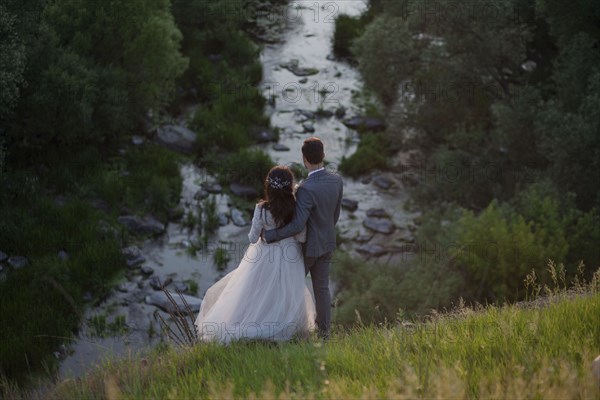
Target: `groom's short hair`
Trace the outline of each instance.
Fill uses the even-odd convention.
[[[302,148],[302,153],[308,162],[312,164],[318,164],[322,162],[324,158],[324,147],[323,143],[319,138],[315,137],[310,137],[304,141]]]

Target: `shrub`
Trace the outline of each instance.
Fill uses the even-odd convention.
[[[457,299],[462,287],[462,279],[459,274],[433,258],[423,259],[420,264],[416,260],[399,264],[379,264],[367,262],[344,254],[339,254],[332,265],[332,275],[339,285],[341,290],[336,299],[337,306],[334,313],[334,318],[337,323],[348,326],[354,324],[359,314],[361,321],[365,324],[396,321],[400,316],[415,316],[427,314],[433,309],[448,307]]]
[[[333,49],[335,54],[341,57],[352,57],[351,46],[354,40],[362,35],[366,24],[364,18],[357,16],[351,16],[342,14],[337,17],[335,21],[335,29],[333,39]]]
[[[254,150],[244,149],[228,157],[226,161],[220,170],[220,179],[225,183],[230,183],[237,182],[253,186],[261,193],[263,189],[264,180],[268,172],[275,164],[269,156],[261,150]]]
[[[390,152],[390,145],[385,137],[382,134],[368,133],[362,135],[360,143],[356,152],[349,157],[342,158],[340,165],[340,171],[354,178],[367,173],[373,170],[379,169],[384,170],[389,168],[389,161],[388,157]]]

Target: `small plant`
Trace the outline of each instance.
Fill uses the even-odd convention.
[[[213,256],[213,259],[217,268],[219,271],[223,271],[226,267],[229,261],[230,261],[230,257],[226,250],[224,248],[220,247],[218,248],[217,248]]]
[[[198,290],[199,287],[197,282],[195,280],[191,279],[188,279],[183,282],[188,286],[188,291],[189,293],[194,295],[197,294]]]
[[[205,215],[203,219],[203,228],[205,235],[209,235],[215,233],[219,226],[219,220],[217,212],[217,207],[215,199],[211,197],[204,200],[203,206]]]
[[[187,228],[189,231],[193,230],[196,225],[197,221],[196,217],[193,211],[189,210],[185,215],[185,217],[182,222],[181,225],[183,228]]]
[[[164,331],[175,344],[181,347],[192,347],[197,341],[197,333],[194,321],[194,313],[182,294],[178,291],[177,293],[184,307],[180,306],[174,298],[172,293],[163,288],[163,290],[171,306],[168,310],[168,313],[175,326],[173,328],[159,313],[157,315]]]

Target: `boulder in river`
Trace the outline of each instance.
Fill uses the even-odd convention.
[[[358,208],[358,201],[346,198],[343,198],[341,202],[341,207],[351,212],[353,212],[357,210]]]
[[[209,192],[203,188],[200,188],[194,195],[194,199],[198,201],[202,200],[208,197],[209,196]]]
[[[297,76],[303,77],[308,76],[319,74],[319,70],[315,68],[305,67],[299,67],[299,60],[293,59],[288,62],[280,64],[280,67],[288,70],[292,73]]]
[[[180,295],[175,292],[169,292],[176,304],[178,309],[183,312],[187,311],[185,304],[181,297],[183,297],[188,305],[191,313],[197,313],[200,309],[202,299],[192,296],[184,294]],[[176,307],[170,301],[165,292],[161,291],[157,291],[146,297],[144,301],[148,304],[156,306],[167,312],[173,312],[177,311]]]
[[[304,131],[310,133],[314,133],[315,131],[314,125],[313,125],[309,123],[305,123],[301,126],[303,126]]]
[[[363,116],[357,116],[344,120],[343,123],[348,127],[352,129],[359,130],[363,130],[377,132],[382,131],[386,129],[386,124],[384,120],[379,118]]]
[[[188,285],[186,283],[178,281],[174,282],[172,282],[169,287],[171,289],[175,291],[176,292],[178,291],[182,293],[185,292],[187,292],[189,289]]]
[[[155,290],[161,290],[165,287],[172,283],[172,278],[168,277],[163,280],[161,280],[158,276],[154,275],[156,276],[151,277],[149,281],[149,285]]]
[[[128,215],[118,217],[118,222],[124,226],[127,230],[135,235],[155,235],[162,234],[165,230],[165,225],[153,217],[151,216],[140,217],[136,216]]]
[[[373,238],[373,237],[372,233],[371,235],[361,235],[357,236],[354,240],[359,243],[365,243],[369,241]]]
[[[125,258],[127,267],[134,268],[139,265],[146,261],[139,248],[135,246],[130,246],[121,250],[121,251]]]
[[[366,254],[370,256],[379,257],[389,252],[383,247],[378,245],[372,244],[363,244],[357,248],[358,253]]]
[[[158,128],[156,141],[162,146],[172,150],[184,153],[193,153],[195,143],[197,138],[197,134],[186,127],[175,125],[164,125]]]
[[[291,151],[290,150],[290,148],[282,144],[278,143],[277,143],[272,146],[272,147],[274,151],[283,152]]]
[[[389,214],[383,209],[377,209],[373,208],[368,210],[367,211],[367,215],[368,217],[381,218],[390,218]]]
[[[222,192],[222,187],[219,183],[213,182],[203,182],[201,185],[206,191],[210,193],[217,194]]]
[[[315,112],[314,112],[310,110],[300,109],[296,109],[295,112],[296,114],[305,118],[305,120],[312,120],[316,118]]]
[[[258,191],[252,186],[239,183],[232,183],[229,187],[230,191],[236,196],[249,199],[256,199],[259,195]]]
[[[242,227],[247,225],[248,223],[245,218],[243,212],[236,208],[232,208],[234,209],[231,209],[231,218],[233,222],[236,226]]]
[[[383,176],[378,175],[373,178],[373,183],[378,187],[382,189],[387,190],[391,188],[393,186],[394,182],[390,179]]]
[[[228,216],[224,213],[219,213],[218,216],[219,226],[224,226],[228,225],[229,221],[229,220]]]
[[[142,274],[148,276],[152,275],[154,273],[154,269],[152,267],[148,266],[142,266],[141,269]]]
[[[8,260],[9,256],[5,253],[1,251],[0,252],[0,262],[6,262],[4,261]]]
[[[396,227],[392,222],[386,219],[382,219],[378,218],[368,217],[363,222],[363,226],[375,232],[380,233],[387,235],[391,234],[395,231]]]
[[[256,135],[256,140],[260,143],[265,143],[277,141],[277,134],[274,132],[270,130],[260,130]]]

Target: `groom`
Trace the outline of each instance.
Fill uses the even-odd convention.
[[[269,230],[264,232],[264,240],[268,243],[276,242],[299,233],[306,225],[307,229],[307,239],[304,245],[304,258],[306,275],[310,272],[315,296],[317,316],[316,323],[321,337],[328,338],[330,328],[331,302],[329,288],[329,273],[331,260],[336,244],[335,226],[339,218],[343,189],[343,183],[340,176],[325,170],[323,165],[324,155],[324,149],[323,142],[315,136],[305,140],[302,147],[303,161],[308,171],[308,177],[298,188],[296,194],[296,208],[293,220],[283,227]]]

